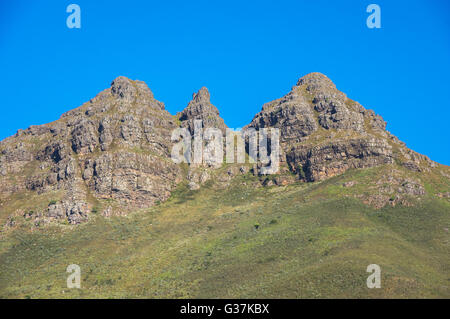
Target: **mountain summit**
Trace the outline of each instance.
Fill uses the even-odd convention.
[[[224,122],[224,121],[219,115],[219,111],[215,106],[211,104],[210,99],[210,93],[206,87],[202,87],[198,92],[193,94],[192,100],[190,101],[188,105],[182,112],[177,115],[181,122],[181,126],[188,128],[192,135],[194,132],[194,120],[201,120],[203,127],[207,128],[208,127],[221,129],[224,133],[227,127]]]
[[[292,171],[299,174],[307,181],[314,181],[328,178],[335,175],[340,174],[351,168],[365,168],[385,164],[391,164],[396,160],[406,167],[416,170],[426,170],[437,165],[426,157],[410,150],[394,136],[386,130],[386,122],[371,110],[367,110],[357,102],[350,99],[343,93],[337,90],[333,82],[324,75],[319,73],[311,73],[299,79],[297,83],[287,95],[264,105],[261,112],[257,114],[248,126],[258,129],[266,127],[278,127],[281,131],[281,139],[284,155],[282,159],[286,161]]]

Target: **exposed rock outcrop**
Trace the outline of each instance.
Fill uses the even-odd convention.
[[[164,108],[164,104],[156,100],[145,83],[118,76],[112,83],[110,88],[101,92],[94,98],[80,107],[63,114],[60,120],[40,126],[34,126],[0,142],[0,192],[2,199],[21,191],[27,191],[39,194],[58,192],[62,200],[41,214],[50,218],[65,218],[71,223],[78,223],[86,220],[94,205],[108,205],[125,211],[139,207],[146,207],[168,198],[179,177],[179,167],[170,160],[171,141],[170,136],[172,130],[176,127],[173,118]],[[8,182],[13,175],[16,182]]]
[[[352,168],[363,168],[392,163],[397,159],[406,167],[418,171],[421,160],[428,165],[432,165],[431,161],[425,157],[421,158],[417,163],[411,164],[407,159],[413,155],[402,142],[385,130],[386,124],[382,118],[371,110],[367,110],[358,103],[350,99],[343,93],[338,90],[331,80],[321,73],[311,73],[299,79],[297,83],[288,94],[281,98],[265,104],[261,110],[247,127],[258,129],[272,127],[279,128],[281,136],[280,145],[281,162],[286,163],[292,172],[298,174],[299,178],[308,181],[322,180],[341,173]]]
[[[202,87],[198,92],[193,94],[193,98],[185,109],[177,115],[181,123],[181,127],[186,127],[193,136],[195,125],[194,120],[201,120],[202,122],[203,128],[218,128],[225,134],[226,129],[227,127],[224,122],[222,118],[220,117],[218,109],[210,103],[210,93],[206,87]]]

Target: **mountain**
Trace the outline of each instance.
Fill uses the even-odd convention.
[[[438,165],[427,157],[408,149],[405,144],[386,130],[386,122],[371,110],[367,110],[357,102],[350,99],[343,93],[337,90],[333,82],[324,75],[319,73],[311,73],[301,78],[288,94],[281,98],[265,104],[262,109],[247,127],[252,127],[258,130],[262,128],[275,127],[281,129],[281,161],[287,164],[289,171],[297,175],[299,179],[308,182],[320,181],[345,172],[350,169],[367,168],[398,163],[390,167],[395,168],[389,175],[397,173],[404,176],[404,180],[398,180],[396,185],[406,183],[410,186],[405,189],[389,190],[380,189],[381,193],[375,198],[370,199],[378,208],[382,207],[388,203],[391,196],[397,196],[391,205],[403,198],[402,194],[419,195],[424,195],[424,188],[418,180],[407,180],[407,173],[403,174],[403,167],[411,171],[424,172],[428,173]]]
[[[21,204],[20,209],[27,213],[33,211],[32,217],[38,223],[56,219],[66,219],[71,223],[79,223],[88,219],[88,215],[102,199],[108,203],[105,214],[113,210],[121,211],[122,207],[131,209],[150,206],[156,202],[166,200],[176,184],[180,169],[170,160],[170,133],[176,126],[174,117],[164,110],[164,104],[156,100],[148,87],[142,82],[130,80],[124,77],[119,77],[113,81],[110,88],[101,92],[94,98],[76,109],[63,114],[61,119],[49,124],[31,127],[23,131],[19,130],[16,135],[1,142],[2,197],[14,202],[14,198],[20,198],[19,194],[31,194],[26,205]]]
[[[262,109],[245,128],[249,129],[278,128],[280,132],[280,168],[277,174],[261,175],[261,163],[225,163],[221,165],[175,163],[171,160],[172,132],[177,128],[185,128],[193,135],[195,120],[202,120],[204,128],[218,128],[224,134],[227,128],[216,107],[211,104],[209,91],[203,87],[197,92],[184,110],[175,115],[169,114],[145,83],[118,76],[108,88],[81,106],[65,113],[56,122],[30,127],[0,142],[0,296],[5,297],[371,297],[449,297],[448,279],[449,259],[450,168],[411,150],[388,131],[382,118],[340,92],[329,78],[317,72],[301,77],[285,96],[263,105]],[[83,285],[86,289],[68,290],[65,285],[65,267],[74,263],[80,265],[84,274]],[[367,265],[380,263],[384,276],[382,289],[368,289],[365,284]]]
[[[185,109],[177,115],[180,122],[180,126],[188,128],[189,132],[194,136],[194,120],[202,120],[202,127],[207,128],[216,128],[220,129],[224,134],[227,127],[224,122],[224,120],[220,117],[218,109],[210,103],[210,93],[206,87],[202,87],[198,92],[193,94],[193,98]]]

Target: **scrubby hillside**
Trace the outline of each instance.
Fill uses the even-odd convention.
[[[199,190],[194,191],[181,184],[167,202],[149,209],[144,209],[124,217],[105,218],[97,214],[89,223],[76,226],[49,226],[34,232],[23,225],[1,241],[0,295],[4,298],[65,298],[118,297],[149,298],[182,297],[221,298],[225,297],[316,298],[350,297],[373,298],[449,297],[449,201],[426,195],[412,207],[390,206],[377,210],[348,195],[358,192],[367,181],[381,178],[386,172],[384,168],[372,168],[364,170],[353,170],[325,181],[312,183],[298,183],[286,186],[254,187],[261,182],[251,174],[239,176],[220,186],[209,183]],[[366,285],[366,266],[374,263],[380,265],[382,272],[382,289],[368,289]],[[74,263],[81,267],[82,289],[66,289],[66,266]],[[343,186],[350,181],[356,184],[352,187]]]

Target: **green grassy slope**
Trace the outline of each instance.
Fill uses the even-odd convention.
[[[123,217],[105,218],[99,215],[88,223],[77,226],[54,225],[33,231],[23,225],[0,239],[0,298],[167,298],[199,297],[204,298],[349,298],[375,298],[450,297],[450,248],[449,244],[450,208],[448,201],[436,198],[425,198],[413,207],[396,206],[375,210],[346,195],[339,188],[349,175],[354,180],[363,180],[370,172],[361,176],[353,171],[320,183],[254,188],[251,183],[252,176],[236,177],[225,190],[206,186],[197,191],[191,191],[181,185],[168,201],[158,206]],[[66,266],[77,263],[81,268],[82,289],[67,289],[66,284]],[[382,272],[382,288],[368,289],[366,267],[370,264],[379,264]]]

